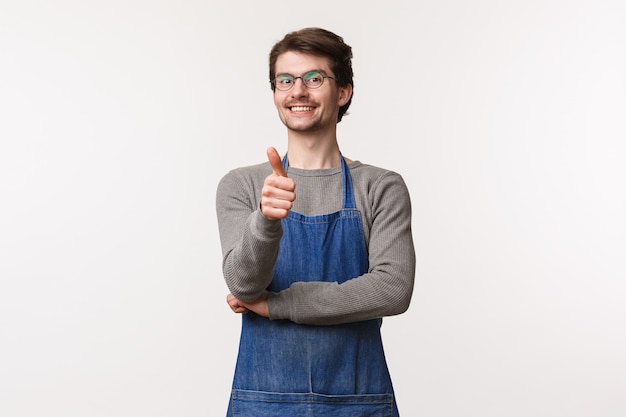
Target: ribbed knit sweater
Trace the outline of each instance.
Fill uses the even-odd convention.
[[[369,261],[369,269],[367,273],[340,284],[336,282],[295,282],[289,288],[277,293],[270,292],[268,296],[269,317],[273,320],[284,319],[303,324],[328,325],[351,322],[400,314],[408,308],[413,290],[415,271],[415,255],[411,229],[411,204],[409,194],[403,178],[395,172],[354,161],[349,164],[357,208],[361,214]],[[271,282],[282,235],[281,221],[265,219],[260,210],[261,191],[265,178],[273,171],[268,162],[261,164],[235,169],[226,174],[218,184],[216,205],[223,256],[223,274],[230,292],[238,299],[250,302],[256,300]],[[288,176],[296,182],[296,198],[292,210],[307,216],[332,213],[342,209],[342,181],[341,168],[306,170],[289,167]]]

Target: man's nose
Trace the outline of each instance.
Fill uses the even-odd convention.
[[[308,90],[308,89],[304,83],[304,80],[300,77],[298,77],[294,79],[294,84],[291,90],[292,95],[299,96],[301,96],[305,94]]]

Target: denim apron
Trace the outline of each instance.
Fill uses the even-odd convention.
[[[398,417],[390,376],[384,355],[380,331],[381,319],[326,326],[296,324],[287,320],[270,320],[250,312],[242,316],[242,329],[238,356],[227,417]],[[277,292],[289,288],[292,283],[300,281],[321,281],[341,283],[368,272],[368,257],[360,214],[356,207],[350,173],[342,156],[341,163],[343,182],[343,208],[336,213],[308,217],[292,211],[282,222],[283,233],[273,279],[267,290]],[[282,164],[287,170],[287,155]]]

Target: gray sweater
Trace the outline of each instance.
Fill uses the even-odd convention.
[[[413,290],[415,270],[415,256],[411,228],[411,205],[408,190],[401,176],[394,172],[353,161],[349,165],[357,207],[361,214],[369,260],[368,273],[339,284],[332,282],[297,282],[281,292],[268,294],[269,319],[285,319],[304,324],[331,325],[401,314],[408,308]],[[268,162],[231,171],[222,178],[217,189],[217,213],[223,256],[223,274],[230,292],[241,301],[255,301],[271,282],[282,234],[281,222],[266,219],[260,212],[261,191],[265,178],[273,171]],[[342,206],[342,181],[341,168],[306,170],[289,167],[288,176],[296,182],[296,198],[292,210],[308,216],[337,212]]]

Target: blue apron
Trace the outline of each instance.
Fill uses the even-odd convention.
[[[250,312],[242,317],[242,328],[239,351],[227,417],[398,417],[390,376],[384,355],[380,331],[381,319],[326,326],[296,324],[287,320],[270,320]],[[273,279],[267,290],[277,292],[289,288],[293,282],[306,281],[344,282],[368,272],[368,257],[360,214],[356,207],[350,173],[342,156],[341,163],[343,182],[343,208],[335,213],[308,217],[291,210],[287,219],[282,220],[283,233]],[[282,164],[287,170],[287,155]]]

